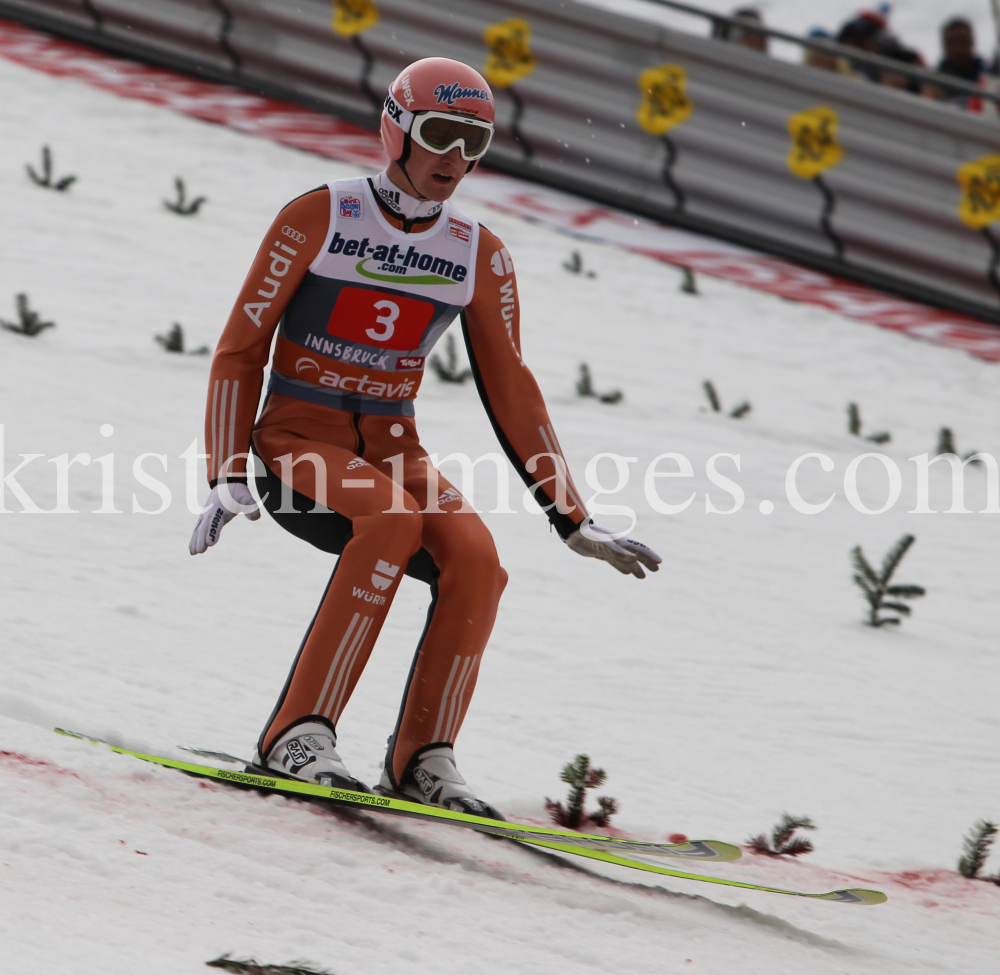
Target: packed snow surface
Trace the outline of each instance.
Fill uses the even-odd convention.
[[[1000,937],[1000,888],[955,874],[962,836],[978,817],[1000,819],[1000,739],[996,516],[987,513],[987,469],[966,470],[966,514],[954,513],[944,465],[930,470],[930,514],[916,514],[915,456],[934,450],[940,427],[951,428],[960,451],[1000,452],[997,366],[722,282],[698,278],[699,295],[681,294],[676,269],[479,208],[473,213],[506,241],[520,276],[523,345],[579,482],[598,452],[633,458],[628,486],[596,501],[634,508],[637,536],[664,555],[663,570],[642,582],[572,554],[521,501],[523,490],[509,474],[512,514],[485,514],[511,579],[458,751],[460,766],[480,793],[515,818],[544,823],[543,798],[565,795],[558,771],[579,752],[607,770],[622,835],[663,842],[671,833],[741,842],[790,813],[815,820],[816,852],[796,862],[756,857],[695,871],[808,892],[863,885],[887,891],[889,903],[866,909],[660,878],[612,867],[567,869],[537,853],[460,831],[365,815],[353,819],[205,783],[51,733],[55,725],[174,756],[178,744],[247,755],[271,707],[333,565],[270,521],[234,521],[208,555],[186,554],[193,518],[182,456],[201,432],[209,358],[166,353],[153,339],[180,321],[190,348],[214,344],[263,233],[278,208],[299,193],[357,170],[0,61],[0,317],[12,320],[17,292],[57,326],[34,339],[0,330],[0,396],[5,476],[31,454],[15,481],[38,507],[79,513],[25,515],[8,481],[1,518],[0,609],[0,934],[5,970],[177,975],[224,953],[351,973],[852,973],[995,972]],[[408,578],[339,730],[344,758],[359,777],[374,781],[428,599],[427,588]],[[478,455],[499,449],[473,387],[444,385],[429,376],[418,400],[419,429],[429,451]],[[858,543],[875,563],[903,533],[918,537],[896,577],[928,589],[902,627],[866,628],[848,557]],[[653,481],[663,501],[695,500],[679,515],[653,511],[643,489],[650,461],[668,451],[690,459],[693,477]],[[829,456],[833,472],[805,460],[797,486],[810,504],[837,495],[821,514],[798,513],[785,496],[789,465],[807,452]],[[80,177],[66,194],[34,186],[23,169],[51,145],[57,174]],[[880,509],[897,467],[903,494],[888,512],[870,516],[848,502],[843,480],[853,459],[870,452],[857,471],[859,505]],[[177,175],[208,202],[190,219],[164,209]],[[588,362],[598,391],[623,390],[617,406],[575,396],[579,363]],[[865,434],[888,429],[892,441],[880,446],[847,433],[846,405],[859,403]],[[100,513],[107,454],[113,455],[116,513]],[[71,467],[67,498],[56,497],[59,465],[85,452],[96,462]],[[717,470],[746,493],[737,511],[733,493],[705,475],[715,454]],[[495,507],[485,465],[474,492],[479,508]],[[703,380],[713,381],[726,412],[709,411]],[[594,278],[562,268],[574,248]],[[613,488],[614,462],[604,459],[598,477]],[[726,414],[744,399],[753,409],[740,420]]]

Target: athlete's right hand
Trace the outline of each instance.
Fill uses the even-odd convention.
[[[223,527],[240,512],[252,521],[258,520],[262,515],[247,485],[237,482],[220,484],[212,489],[205,507],[199,516],[189,544],[189,551],[191,555],[203,553],[218,542]]]

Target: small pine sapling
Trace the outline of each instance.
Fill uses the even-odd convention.
[[[683,293],[693,295],[699,295],[700,293],[697,288],[695,274],[691,268],[684,266],[681,267],[682,275],[682,280],[680,290]]]
[[[462,384],[473,375],[470,369],[459,371],[458,366],[456,343],[452,334],[447,334],[445,341],[446,362],[436,353],[431,357],[429,365],[441,381],[451,383]]]
[[[861,436],[861,424],[860,413],[856,403],[852,402],[848,404],[848,429],[850,434],[854,436]]]
[[[177,200],[173,202],[165,200],[162,201],[165,208],[179,215],[187,216],[196,214],[201,206],[206,200],[205,196],[200,196],[189,202],[186,199],[186,190],[184,182],[180,177],[176,177],[174,182],[177,196]]]
[[[915,540],[913,535],[904,535],[884,557],[881,573],[877,573],[867,561],[859,545],[852,550],[853,563],[855,570],[854,581],[862,590],[869,605],[868,625],[877,628],[887,624],[898,625],[901,621],[899,617],[883,617],[879,614],[884,610],[891,610],[906,616],[911,615],[911,607],[897,600],[917,598],[926,595],[926,589],[916,585],[889,585],[892,576],[904,556]],[[892,601],[886,601],[886,596],[892,597]]]
[[[613,798],[604,796],[599,796],[597,800],[599,811],[588,815],[589,820],[595,825],[601,828],[609,827],[611,817],[617,813],[618,809],[617,801]]]
[[[852,402],[848,404],[848,429],[850,434],[858,437],[862,437],[862,423],[859,409],[856,403]],[[883,431],[864,437],[866,441],[877,444],[887,443],[891,441],[891,433]]]
[[[55,327],[55,323],[41,321],[39,314],[30,308],[27,295],[21,292],[16,297],[16,306],[19,318],[19,322],[9,322],[5,320],[0,320],[0,327],[16,333],[34,337],[47,328]]]
[[[573,251],[567,261],[563,263],[562,267],[570,273],[579,274],[583,274],[588,278],[596,278],[596,272],[592,271],[584,271],[582,257],[579,251]]]
[[[183,354],[185,352],[183,331],[182,327],[179,323],[175,322],[171,330],[165,335],[156,335],[155,340],[168,352]],[[203,346],[195,350],[191,350],[186,354],[197,355],[206,355],[209,351],[208,346]]]
[[[937,446],[934,456],[940,456],[946,454],[953,454],[957,456],[961,456],[961,460],[977,465],[982,466],[983,462],[977,458],[972,460],[976,455],[978,451],[970,451],[963,456],[959,455],[958,451],[955,446],[953,434],[950,428],[943,427],[939,430]]]
[[[703,381],[703,387],[710,406],[713,412],[722,412],[721,402],[713,383],[709,380]],[[751,405],[748,401],[744,401],[727,414],[732,418],[738,419],[748,414],[752,409]]]
[[[604,403],[615,404],[623,400],[623,393],[619,390],[615,390],[601,394],[597,393],[593,386],[591,373],[589,367],[585,362],[580,364],[580,374],[576,384],[577,395],[581,397],[593,397]]]
[[[998,832],[998,825],[988,820],[980,820],[975,823],[967,836],[963,838],[963,854],[958,861],[957,868],[959,873],[965,878],[984,880],[1000,885],[1000,873],[990,876],[980,876],[992,845]]]
[[[42,172],[40,176],[30,164],[26,164],[26,171],[33,182],[40,186],[64,193],[78,178],[74,175],[66,176],[53,183],[52,176],[52,156],[49,146],[45,145],[41,151]]]
[[[814,847],[809,839],[794,835],[796,829],[816,830],[816,825],[807,817],[794,817],[784,812],[781,821],[773,827],[770,840],[763,833],[746,841],[753,852],[769,856],[797,856],[814,851]]]
[[[545,798],[545,806],[554,822],[569,829],[577,829],[585,822],[600,827],[608,827],[611,818],[618,810],[616,799],[608,797],[597,797],[599,812],[588,813],[585,811],[586,791],[602,786],[606,778],[606,772],[601,769],[591,768],[589,756],[581,754],[562,769],[561,780],[570,786],[566,804]]]
[[[296,962],[286,965],[259,964],[255,959],[240,960],[231,958],[228,953],[205,963],[207,966],[242,975],[333,975],[329,971],[313,969]]]

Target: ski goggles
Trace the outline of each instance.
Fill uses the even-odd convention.
[[[414,115],[410,130],[411,138],[422,147],[435,154],[445,154],[458,145],[463,160],[470,162],[481,158],[487,151],[494,131],[491,123],[472,118],[434,111],[429,111]]]

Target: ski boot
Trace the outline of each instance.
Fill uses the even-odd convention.
[[[254,764],[248,767],[246,771],[256,774],[269,774],[352,791],[371,792],[369,788],[350,774],[336,750],[336,734],[331,726],[323,722],[306,720],[294,725],[286,731],[271,745],[266,758],[262,759],[259,751],[255,751]]]
[[[399,785],[393,780],[391,768],[391,751],[387,756],[380,781],[375,791],[380,794],[409,801],[414,801],[480,817],[504,821],[503,815],[491,805],[477,798],[456,767],[452,744],[436,743],[418,750],[410,761]]]

